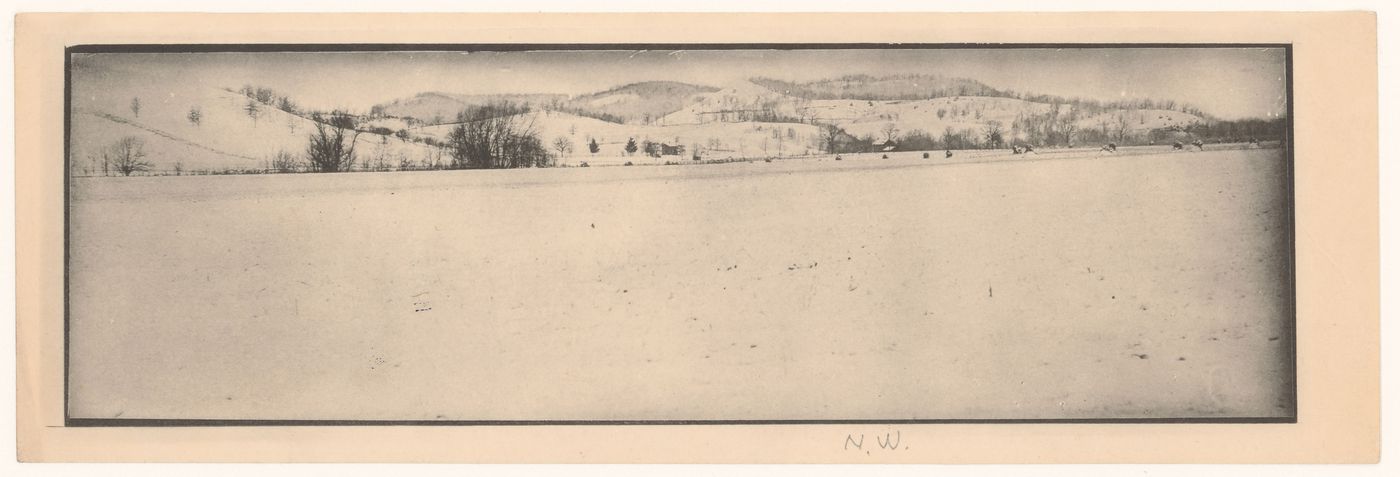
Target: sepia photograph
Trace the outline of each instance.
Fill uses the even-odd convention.
[[[1287,45],[745,44],[681,45],[80,45],[67,49],[65,418],[69,425],[107,426],[261,422],[299,424],[1026,422],[1293,422],[1296,418],[1290,49]]]

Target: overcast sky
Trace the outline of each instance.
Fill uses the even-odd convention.
[[[460,93],[547,93],[584,94],[636,81],[665,80],[720,86],[756,76],[802,81],[856,74],[883,75],[917,73],[967,77],[1000,89],[1108,100],[1123,98],[1169,99],[1196,105],[1206,112],[1225,119],[1279,115],[1286,113],[1285,59],[1283,49],[1192,48],[1150,49],[1105,48],[1101,49],[889,49],[845,50],[713,50],[458,52],[159,53],[138,54],[118,53],[75,56],[75,81],[95,70],[128,77],[143,83],[177,81],[219,87],[237,87],[246,83],[273,88],[296,99],[301,104],[320,109],[343,108],[364,111],[374,104],[429,91]]]

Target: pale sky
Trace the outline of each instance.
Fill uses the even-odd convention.
[[[637,81],[662,80],[721,86],[756,76],[798,81],[831,78],[849,74],[887,75],[917,73],[972,78],[999,89],[1105,100],[1125,98],[1169,99],[1189,103],[1225,120],[1286,114],[1285,56],[1282,48],[1092,48],[1088,49],[857,49],[835,50],[653,50],[481,52],[125,53],[75,55],[75,76],[102,70],[147,82],[176,81],[234,88],[246,83],[273,88],[307,106],[320,109],[343,108],[365,112],[371,105],[428,91],[473,94],[498,93],[542,93],[585,94]]]

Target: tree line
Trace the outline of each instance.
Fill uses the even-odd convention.
[[[945,128],[941,133],[918,130],[900,131],[891,123],[881,130],[879,135],[868,134],[858,137],[835,125],[823,125],[818,139],[820,149],[828,154],[874,152],[888,149],[895,151],[921,151],[951,149],[988,149],[1007,148],[1017,145],[1032,145],[1038,147],[1071,147],[1112,143],[1119,146],[1165,144],[1173,141],[1234,142],[1281,140],[1286,138],[1288,127],[1286,118],[1208,121],[1143,130],[1134,130],[1126,116],[1119,115],[1104,121],[1097,127],[1081,127],[1079,116],[1073,113],[1060,113],[1053,109],[1048,113],[1017,118],[1009,128],[998,121],[989,121],[978,128]]]
[[[860,74],[802,83],[760,77],[751,79],[751,81],[772,91],[806,100],[836,100],[845,99],[869,101],[906,101],[968,96],[1008,98],[1072,108],[1083,114],[1091,115],[1118,110],[1146,110],[1155,109],[1179,111],[1205,118],[1211,117],[1196,106],[1173,100],[1159,100],[1136,98],[1106,101],[1083,98],[1021,92],[994,88],[972,79],[923,74],[909,74],[878,77]]]

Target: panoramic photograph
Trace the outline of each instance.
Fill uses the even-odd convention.
[[[634,49],[519,45],[442,50],[325,48],[277,51],[232,45],[207,51],[102,46],[69,51],[67,112],[66,413],[71,424],[121,425],[257,421],[299,423],[727,423],[1022,421],[1293,422],[1296,418],[1290,52],[1283,46],[747,45]]]

